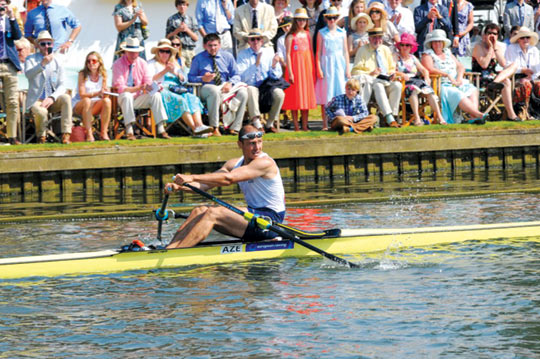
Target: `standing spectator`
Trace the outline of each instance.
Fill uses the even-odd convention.
[[[512,26],[517,25],[521,27],[525,27],[529,29],[534,29],[534,11],[531,5],[527,4],[524,0],[516,0],[512,1],[508,1],[506,4],[503,15],[503,23],[505,36],[510,37],[511,30]]]
[[[62,143],[67,144],[71,143],[70,138],[72,126],[72,114],[71,97],[66,91],[64,69],[53,53],[54,40],[48,31],[42,31],[38,36],[36,40],[39,52],[29,56],[26,60],[25,65],[25,74],[28,79],[29,86],[26,103],[26,110],[30,109],[35,121],[37,141],[37,143],[46,143],[46,133],[48,121],[48,114],[61,111],[61,121]]]
[[[365,1],[363,0],[353,0],[350,5],[348,12],[348,15],[344,18],[341,19],[342,22],[342,26],[339,22],[337,26],[343,27],[346,31],[347,34],[350,34],[355,31],[351,29],[351,24],[352,20],[358,15],[365,12]]]
[[[306,9],[308,16],[308,26],[310,34],[310,38],[314,36],[316,25],[319,18],[320,13],[323,11],[323,7],[321,5],[322,0],[298,0],[304,9]]]
[[[325,14],[327,10],[328,9],[324,9],[324,10],[320,12],[315,28],[315,30],[312,39],[313,48],[314,54],[316,54],[317,48],[317,36],[319,31],[327,25],[326,23],[326,19]],[[340,21],[345,17],[342,14],[342,6],[343,0],[330,0],[332,6],[336,8],[340,14],[338,18],[338,24],[344,22]]]
[[[307,12],[304,8],[300,8],[295,11],[292,27],[285,40],[286,48],[286,60],[287,68],[285,79],[292,85],[285,92],[285,100],[283,106],[283,110],[291,110],[295,131],[299,131],[298,118],[298,110],[301,110],[302,130],[308,132],[308,118],[309,110],[316,108],[316,99],[314,87],[314,63],[312,46],[307,24],[308,17]]]
[[[69,9],[63,6],[52,4],[53,0],[42,0],[41,5],[28,13],[27,20],[24,27],[25,33],[25,37],[33,42],[38,34],[45,30],[54,37],[54,51],[59,49],[61,54],[65,54],[71,46],[82,29],[80,22]],[[72,29],[71,32],[68,32],[68,27]]]
[[[436,29],[441,29],[445,31],[447,38],[453,38],[453,27],[449,17],[448,8],[438,2],[440,0],[429,0],[415,8],[414,13],[414,19],[417,36],[417,40],[419,44],[419,48],[418,50],[420,54],[424,52],[424,44],[427,34]]]
[[[281,25],[279,27],[278,33],[281,32],[282,34],[276,41],[275,51],[278,56],[279,62],[282,67],[283,73],[286,68],[286,52],[285,39],[287,35],[291,28],[293,19],[292,17],[290,18],[284,18]]]
[[[8,5],[6,0],[0,0],[0,78],[2,82],[4,110],[7,116],[7,132],[8,142],[13,145],[20,144],[17,138],[17,125],[20,119],[18,84],[17,72],[21,70],[21,66],[14,41],[22,38],[22,33],[16,20],[13,9]]]
[[[115,26],[118,32],[115,51],[114,62],[121,56],[117,53],[121,48],[121,44],[129,38],[136,38],[143,49],[141,54],[137,55],[146,60],[146,55],[144,49],[144,42],[145,38],[143,32],[143,27],[148,26],[148,20],[144,11],[142,8],[137,6],[136,0],[122,0],[115,6],[113,14]]]
[[[166,26],[166,38],[172,41],[174,36],[178,36],[181,42],[181,50],[182,57],[186,66],[190,67],[196,45],[198,38],[197,32],[199,27],[195,18],[187,14],[189,4],[189,0],[175,0],[175,5],[178,11],[178,12],[168,18]]]
[[[388,0],[388,4],[389,6],[388,11],[389,21],[393,23],[400,35],[406,33],[414,35],[415,33],[415,26],[414,19],[412,11],[402,5],[402,0]]]
[[[376,101],[380,111],[387,123],[391,127],[401,127],[394,119],[398,116],[402,85],[401,82],[395,80],[396,65],[391,51],[389,47],[383,45],[383,32],[382,28],[373,28],[368,31],[370,43],[359,49],[356,55],[353,71],[353,77],[358,75],[364,80],[364,102],[368,103],[372,92],[374,92]]]
[[[73,109],[73,113],[82,116],[83,124],[86,134],[86,141],[91,142],[95,141],[93,134],[92,123],[95,115],[100,114],[101,119],[100,134],[101,140],[109,141],[108,131],[111,114],[111,99],[104,93],[109,91],[107,84],[107,72],[104,64],[102,58],[99,53],[92,51],[86,56],[84,68],[79,72],[77,92],[75,96],[72,100]]]
[[[145,60],[139,57],[139,53],[144,50],[137,38],[128,38],[125,45],[121,48],[124,52],[122,56],[112,64],[113,78],[112,80],[113,86],[119,94],[118,101],[124,117],[124,123],[126,130],[126,136],[128,140],[135,140],[133,125],[136,119],[135,113],[135,109],[140,109],[151,108],[157,127],[158,137],[166,139],[171,139],[165,130],[164,124],[167,120],[167,114],[164,107],[160,93],[153,90],[151,73]]]
[[[273,0],[272,5],[274,8],[275,15],[278,23],[278,25],[282,23],[283,18],[288,17],[292,17],[292,13],[289,8],[289,0]]]
[[[199,26],[199,31],[203,37],[209,34],[216,33],[220,38],[220,49],[230,51],[232,52],[233,44],[230,29],[231,31],[234,20],[235,9],[232,0],[198,0],[196,7],[196,19]]]
[[[393,50],[395,49],[395,43],[399,42],[399,34],[396,28],[393,23],[388,21],[388,15],[383,4],[379,2],[374,2],[370,4],[367,12],[372,20],[374,28],[381,28],[383,31],[383,44]]]
[[[272,47],[272,42],[271,41],[277,33],[278,24],[275,15],[274,10],[272,6],[258,0],[249,0],[249,2],[239,7],[235,12],[233,32],[237,41],[237,49],[242,50],[248,47],[247,37],[251,29],[260,29],[263,35],[264,42],[263,46]]]
[[[359,48],[369,43],[368,30],[370,28],[373,26],[371,19],[366,13],[362,13],[353,18],[351,24],[351,28],[353,31],[348,38],[348,46],[350,59],[354,64],[354,58]]]
[[[238,56],[238,71],[241,75],[242,81],[247,84],[248,101],[247,105],[250,119],[254,127],[260,130],[262,129],[261,118],[261,114],[259,106],[260,94],[259,90],[261,86],[267,79],[278,80],[282,78],[282,70],[280,65],[278,56],[271,47],[262,47],[263,40],[262,33],[259,29],[253,29],[248,36],[248,40],[250,47],[241,51]],[[271,94],[272,102],[268,120],[265,130],[267,132],[278,132],[273,124],[278,121],[280,112],[285,96],[283,90],[278,87],[274,87]]]
[[[465,0],[458,0],[457,5],[455,8],[458,12],[458,27],[454,35],[452,46],[454,55],[459,56],[467,56],[470,52],[471,41],[470,38],[469,33],[472,29],[474,25],[474,6],[469,2]]]
[[[221,42],[220,37],[216,34],[211,33],[206,35],[203,39],[203,45],[205,50],[196,55],[193,59],[188,78],[190,82],[203,83],[200,93],[201,99],[206,103],[208,110],[209,124],[213,129],[213,135],[220,136],[219,125],[220,106],[224,97],[229,95],[235,91],[238,104],[233,121],[228,130],[230,135],[237,135],[241,128],[247,101],[247,89],[241,84],[240,77],[234,57],[230,52],[221,50]]]
[[[331,7],[325,12],[326,21],[328,25],[319,31],[317,38],[317,71],[318,77],[315,88],[317,104],[321,105],[321,111],[323,122],[322,130],[328,130],[328,121],[324,109],[326,104],[333,98],[344,93],[346,80],[350,78],[349,61],[349,56],[347,44],[347,38],[345,30],[337,26],[337,22],[339,15],[337,8]]]

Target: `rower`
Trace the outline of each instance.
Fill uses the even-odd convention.
[[[186,183],[205,191],[215,187],[226,186],[238,183],[246,201],[248,207],[241,209],[258,215],[268,217],[274,222],[282,223],[285,215],[285,199],[283,186],[279,168],[273,159],[262,151],[263,143],[262,139],[263,133],[259,131],[252,125],[245,125],[238,134],[238,146],[242,152],[243,156],[229,160],[217,171],[212,173],[196,175],[177,174],[173,183],[167,183],[165,187],[166,194],[182,190],[188,192],[192,191],[182,185]],[[270,231],[260,229],[254,221],[248,222],[240,215],[222,206],[201,205],[193,209],[189,216],[176,233],[173,239],[167,248],[178,248],[191,247],[206,239],[213,228],[223,234],[239,238],[246,242],[274,239],[278,235]]]

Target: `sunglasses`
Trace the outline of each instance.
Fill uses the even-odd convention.
[[[498,36],[498,32],[486,32],[487,35],[493,35]]]
[[[253,42],[262,41],[262,38],[260,37],[256,37],[258,38],[250,38],[247,40]]]
[[[89,59],[88,58],[87,63],[91,64],[95,64],[99,62],[98,61],[97,59]]]
[[[25,49],[23,48],[17,48],[16,51],[19,52],[23,51]]]
[[[369,13],[371,14],[375,13],[376,14],[381,14],[382,12],[378,10],[373,10]]]
[[[39,46],[43,47],[50,46],[54,45],[53,44],[53,43],[49,41],[45,42],[41,42],[40,41]]]
[[[330,2],[341,2],[344,0],[333,0]]]
[[[522,37],[519,39],[523,39],[530,40],[530,36],[525,36],[527,37]]]
[[[172,52],[169,50],[164,50],[160,49],[159,52],[161,53],[165,53],[169,54]]]
[[[170,44],[174,47],[180,47],[181,45],[181,43],[172,43]]]
[[[398,46],[403,47],[412,47],[412,45],[410,44],[401,44]]]
[[[253,132],[247,133],[242,136],[241,135],[241,140],[253,140],[257,138],[262,138],[263,136],[263,132],[259,131],[255,132]]]
[[[339,18],[336,16],[329,16],[325,18],[329,21],[335,21]]]

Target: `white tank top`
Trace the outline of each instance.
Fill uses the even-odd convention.
[[[87,78],[84,84],[86,92],[87,93],[91,93],[101,91],[102,86],[102,82],[103,80],[101,75],[100,75],[97,82],[94,82],[90,80],[90,76]],[[78,90],[76,96],[73,97],[72,102],[72,107],[74,107],[76,103],[80,101],[81,99]],[[101,98],[96,96],[96,97],[91,98],[92,103],[93,102],[98,100]]]
[[[268,208],[273,210],[276,212],[281,212],[285,211],[285,195],[282,180],[279,169],[275,177],[270,179],[259,177],[251,180],[239,182],[238,184],[244,195],[247,205],[252,208]],[[244,157],[242,156],[233,168],[237,168],[243,165],[244,161]],[[273,161],[266,153],[261,153],[260,157],[268,157]]]

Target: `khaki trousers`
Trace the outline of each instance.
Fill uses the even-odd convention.
[[[399,107],[401,99],[401,94],[402,86],[401,82],[395,81],[382,81],[375,79],[372,85],[372,89],[378,106],[383,116],[390,114],[397,118],[399,114]]]
[[[354,132],[361,133],[367,130],[371,130],[377,125],[378,121],[378,117],[375,115],[369,115],[360,121],[355,123],[350,120],[345,116],[336,116],[331,122],[331,129],[337,131],[341,132],[345,132],[350,131],[351,126]]]
[[[71,96],[67,94],[63,94],[57,98],[55,102],[48,108],[41,107],[42,100],[37,101],[31,106],[30,110],[34,118],[36,126],[36,136],[39,138],[46,135],[47,128],[48,122],[49,124],[48,114],[60,112],[61,114],[61,133],[71,133],[72,125],[72,115]]]
[[[272,92],[272,105],[269,113],[269,117],[268,121],[266,125],[267,128],[271,127],[275,121],[279,121],[279,117],[280,111],[284,101],[285,95],[283,90],[279,88],[275,88]],[[252,120],[255,117],[260,117],[261,115],[259,108],[259,88],[252,86],[247,87],[248,96],[248,100],[247,105],[250,119]]]
[[[181,57],[183,61],[183,66],[187,67],[187,68],[191,67],[191,63],[193,58],[195,54],[194,50],[192,50],[182,49],[181,56]]]
[[[7,126],[7,134],[8,138],[17,138],[17,126],[20,120],[19,96],[17,70],[11,63],[0,63],[0,77],[3,87],[3,95],[4,111],[6,112]]]

